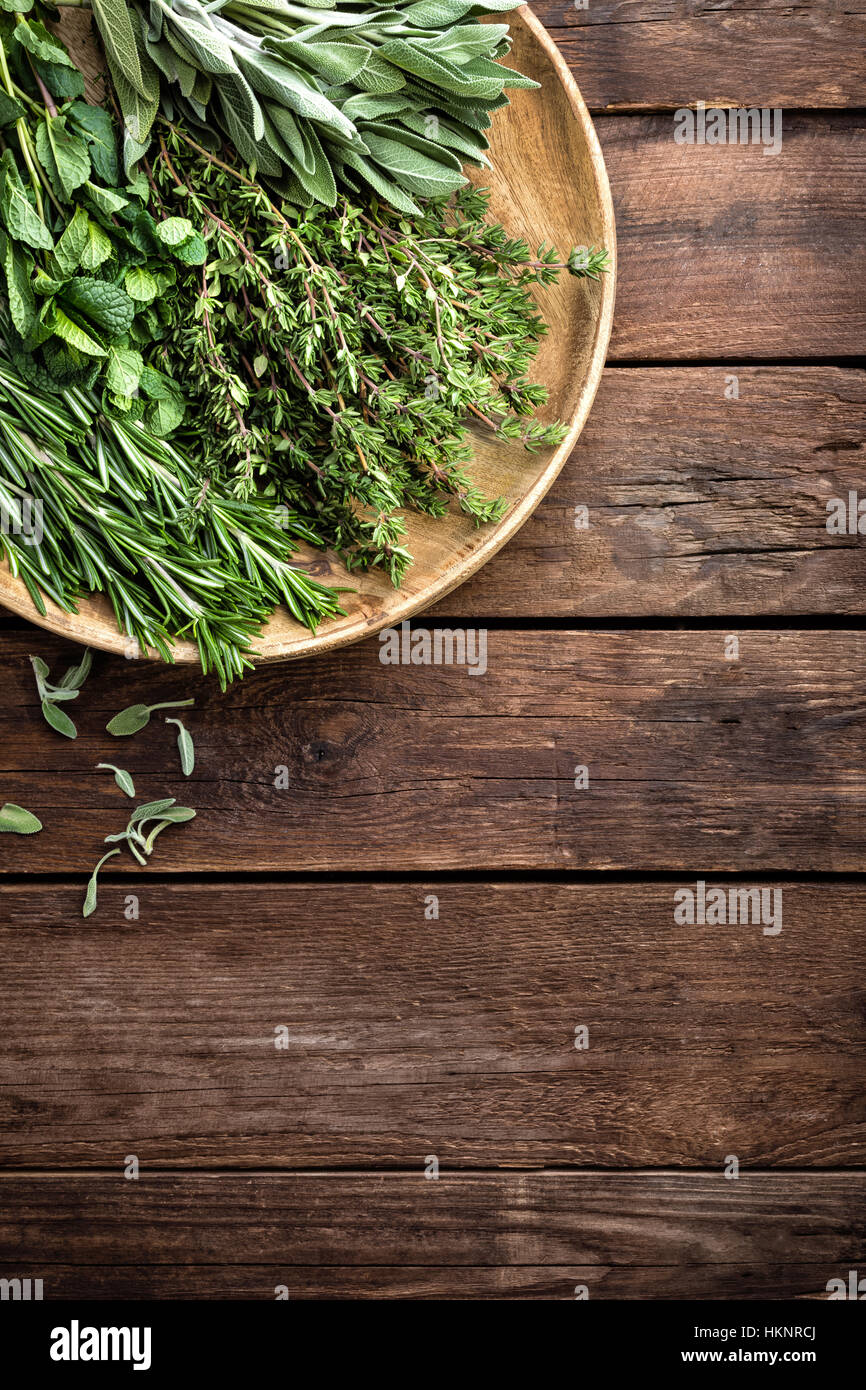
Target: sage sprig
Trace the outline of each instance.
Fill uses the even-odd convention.
[[[69,716],[56,706],[60,703],[76,699],[83,684],[90,672],[92,664],[92,654],[87,648],[79,664],[68,669],[58,686],[49,681],[50,670],[42,658],[29,656],[35,677],[43,715],[49,725],[66,737],[72,739],[77,738],[77,728]]]
[[[133,735],[145,727],[149,723],[151,716],[155,711],[166,708],[178,708],[194,706],[195,700],[191,698],[187,700],[163,702],[151,705],[137,704],[128,707],[113,717],[106,726],[107,732],[119,737]]]
[[[114,772],[115,776],[115,781],[119,788],[124,791],[127,796],[133,799],[136,796],[133,778],[129,772],[114,765],[100,762],[96,765],[98,769],[110,770]]]
[[[403,212],[418,212],[416,198],[444,196],[465,184],[461,163],[484,164],[490,112],[507,103],[505,88],[538,85],[495,60],[509,53],[508,25],[477,23],[481,14],[514,8],[511,0],[396,0],[383,6],[340,3],[295,4],[280,0],[91,0],[125,123],[127,164],[130,168],[147,150],[156,111],[197,131],[213,150],[226,136],[244,162],[253,167],[287,200],[308,207],[313,201],[335,206],[338,184],[352,192],[373,190]]]
[[[29,835],[37,833],[43,829],[42,822],[33,814],[20,806],[13,803],[5,803],[0,810],[0,833],[11,833]]]
[[[87,918],[95,911],[97,904],[97,882],[98,874],[105,862],[115,855],[120,853],[120,849],[113,849],[104,855],[95,867],[88,883],[82,912],[82,916]]]
[[[117,845],[124,844],[140,865],[145,866],[152,852],[156,838],[168,825],[185,823],[195,817],[196,813],[192,808],[176,806],[176,798],[166,798],[141,805],[132,813],[125,830],[106,836],[104,843]],[[145,835],[145,825],[155,821],[154,828]]]
[[[193,738],[180,719],[167,717],[165,721],[168,724],[176,725],[178,729],[177,741],[182,770],[186,776],[190,776],[194,770],[195,762],[195,752]]]

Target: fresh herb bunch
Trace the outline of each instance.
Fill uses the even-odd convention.
[[[130,169],[148,147],[152,124],[160,104],[164,115],[201,132],[202,141],[216,150],[224,133],[245,162],[270,181],[283,198],[307,207],[314,200],[335,206],[338,182],[354,194],[371,188],[401,211],[418,211],[415,198],[444,195],[465,184],[460,163],[484,163],[490,112],[507,103],[504,88],[538,85],[494,60],[509,53],[508,25],[479,25],[479,14],[512,9],[514,0],[398,0],[384,7],[314,1],[306,5],[275,0],[90,0],[103,41],[126,128],[125,158]]]
[[[291,561],[298,540],[319,544],[319,535],[287,508],[278,513],[262,498],[242,502],[220,487],[214,474],[203,481],[196,466],[183,451],[148,433],[141,423],[105,416],[95,395],[75,386],[54,397],[28,386],[17,373],[0,340],[0,508],[11,524],[0,532],[0,553],[24,582],[39,613],[46,614],[45,597],[69,613],[81,593],[100,591],[110,599],[119,630],[170,661],[173,638],[186,637],[197,642],[204,670],[215,670],[223,686],[251,666],[250,641],[276,606],[285,603],[297,619],[311,628],[340,611],[336,592],[318,583]],[[26,542],[22,513],[35,499],[42,511],[39,533]]]
[[[203,467],[233,474],[237,496],[250,499],[262,490],[293,509],[340,553],[349,569],[384,564],[398,585],[411,558],[405,546],[405,507],[442,516],[452,499],[479,524],[500,518],[505,504],[480,493],[465,470],[471,458],[465,419],[530,449],[559,442],[565,427],[531,418],[548,393],[526,377],[545,329],[529,288],[552,283],[561,269],[596,277],[606,266],[605,252],[574,252],[564,267],[543,245],[534,257],[523,241],[508,238],[502,227],[485,221],[486,194],[464,188],[451,203],[436,200],[410,219],[375,199],[360,207],[343,198],[333,212],[319,205],[298,213],[279,209],[260,186],[171,126],[160,137],[160,152],[148,173],[160,217],[180,198],[193,218],[200,218],[209,254],[201,270],[180,276],[173,306],[176,317],[155,358],[166,370],[184,378],[209,456]]]
[[[140,349],[162,335],[161,302],[174,284],[177,264],[203,260],[205,247],[190,224],[177,217],[157,225],[141,200],[120,188],[116,125],[108,110],[82,102],[83,81],[64,47],[33,14],[32,0],[14,0],[15,14],[0,14],[0,133],[4,146],[0,162],[0,292],[5,291],[11,320],[6,339],[19,371],[30,382],[52,391],[70,385],[101,388],[106,409],[143,415],[150,429],[163,435],[183,418],[183,400],[175,382],[145,365]]]

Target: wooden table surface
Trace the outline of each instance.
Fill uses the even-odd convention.
[[[863,372],[866,89],[863,4],[592,0],[586,10],[549,0],[534,6],[561,45],[596,120],[617,208],[621,277],[609,365],[587,429],[553,490],[514,542],[435,612],[435,623],[487,628],[489,670],[381,665],[377,640],[311,662],[261,670],[222,697],[209,680],[102,656],[75,710],[81,737],[66,744],[41,721],[27,652],[61,663],[71,648],[10,618],[0,631],[0,799],[26,804],[46,822],[39,840],[3,837],[0,882],[0,1277],[42,1277],[46,1297],[376,1297],[525,1298],[826,1297],[827,1280],[866,1268],[863,1073],[866,879],[866,539],[827,531],[827,501],[866,487]],[[164,839],[146,872],[117,859],[90,920],[79,917],[84,883],[107,831],[123,827],[129,804],[96,762],[122,761],[144,795],[181,794],[199,819]],[[697,103],[783,108],[783,148],[675,144],[674,110]],[[697,885],[782,890],[783,927],[675,922],[675,893]],[[196,774],[184,786],[170,732],[161,724],[121,748],[103,732],[107,717],[129,703],[195,695]]]

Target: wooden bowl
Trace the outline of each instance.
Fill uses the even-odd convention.
[[[499,524],[478,528],[458,511],[437,520],[408,512],[407,545],[416,560],[398,591],[382,573],[349,576],[336,555],[303,549],[298,558],[320,581],[355,590],[342,596],[346,616],[327,622],[313,635],[282,609],[276,612],[255,644],[258,661],[276,661],[302,657],[351,643],[419,613],[474,574],[525,522],[557,476],[578,438],[599,385],[611,329],[615,290],[615,268],[598,283],[563,275],[556,286],[538,290],[537,301],[549,328],[531,375],[550,389],[550,400],[541,417],[568,422],[568,432],[559,447],[530,455],[518,444],[501,442],[473,430],[472,477],[489,495],[506,497],[509,507]],[[608,180],[595,131],[579,90],[555,45],[527,5],[510,15],[514,47],[508,63],[542,84],[539,91],[515,90],[509,107],[495,113],[491,133],[492,170],[473,171],[474,181],[491,189],[490,212],[514,236],[521,236],[534,248],[544,241],[566,255],[573,245],[606,245],[615,263],[615,225]],[[66,614],[48,602],[48,616],[38,615],[23,584],[0,564],[0,604],[35,623],[81,643],[127,656],[138,655],[137,643],[117,631],[108,602],[98,597],[80,600],[78,614]],[[198,663],[195,644],[177,642],[173,652],[178,663]],[[80,11],[66,11],[71,30],[63,36],[76,48],[74,26],[81,24]]]

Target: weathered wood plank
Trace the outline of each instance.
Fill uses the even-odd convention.
[[[866,540],[861,536],[828,534],[828,501],[866,495],[866,373],[851,368],[689,367],[607,369],[588,423],[575,450],[547,497],[514,539],[475,576],[431,611],[449,616],[638,616],[845,612],[866,611]],[[576,508],[588,508],[588,529],[575,529],[585,521]]]
[[[224,1300],[267,1301],[283,1296],[295,1300],[367,1299],[552,1301],[574,1299],[579,1285],[595,1300],[762,1299],[827,1299],[827,1278],[849,1279],[849,1267],[842,1262],[816,1265],[777,1262],[771,1265],[654,1265],[635,1268],[589,1265],[413,1266],[242,1264],[110,1265],[42,1264],[29,1258],[26,1277],[42,1280],[45,1300]],[[21,1262],[0,1265],[0,1279],[21,1277]]]
[[[462,1296],[466,1269],[468,1292],[495,1294],[524,1273],[505,1273],[505,1266],[540,1267],[547,1273],[549,1295],[573,1299],[575,1283],[586,1283],[591,1298],[618,1296],[659,1296],[820,1297],[830,1278],[843,1277],[866,1258],[863,1222],[864,1175],[748,1174],[733,1182],[711,1174],[443,1174],[437,1182],[413,1175],[143,1175],[137,1183],[103,1175],[0,1176],[0,1268],[21,1274],[44,1269],[50,1299],[52,1267],[75,1265],[74,1288],[78,1296],[158,1295],[230,1293],[237,1268],[237,1295],[272,1299],[277,1284],[289,1285],[293,1295],[337,1293],[348,1284],[355,1294],[406,1293],[412,1269],[420,1282],[436,1269],[434,1289]],[[261,1268],[261,1285],[251,1273],[250,1264]],[[57,1271],[61,1290],[68,1272]]]
[[[46,831],[38,837],[3,836],[3,871],[84,871],[97,861],[105,834],[124,828],[130,803],[96,763],[123,761],[145,799],[175,794],[199,811],[198,819],[163,836],[151,864],[164,872],[253,870],[608,869],[765,872],[798,869],[860,871],[866,846],[866,772],[862,759],[866,632],[741,631],[737,661],[723,631],[490,631],[486,674],[473,676],[464,665],[383,665],[378,639],[306,662],[263,668],[222,696],[212,680],[160,666],[101,657],[74,711],[81,733],[76,743],[64,741],[43,723],[26,654],[33,641],[23,632],[3,636],[0,797],[26,806],[43,819]],[[189,780],[179,775],[175,733],[158,719],[133,740],[114,740],[104,732],[107,718],[131,703],[169,700],[195,695],[196,772]],[[39,649],[51,665],[66,661],[75,648],[40,637]],[[575,767],[589,769],[589,788],[575,788]],[[116,862],[137,877],[143,872],[125,858]]]
[[[862,354],[866,327],[866,247],[860,235],[866,204],[866,117],[842,114],[795,115],[784,118],[781,151],[768,157],[759,145],[676,145],[672,116],[604,117],[597,124],[616,206],[620,273],[610,357],[621,362],[648,359],[841,357]]]
[[[533,0],[532,8],[552,34],[575,75],[591,110],[619,110],[639,107],[672,109],[703,99],[709,104],[794,108],[866,106],[866,73],[862,62],[866,25],[862,0],[847,0],[843,7],[827,1],[793,7],[778,0],[724,0],[649,0],[589,0],[585,9],[561,0]]]
[[[0,992],[4,1001],[4,1045],[0,1068],[0,1162],[6,1167],[115,1166],[134,1152],[144,1167],[421,1167],[431,1152],[446,1166],[722,1167],[731,1153],[745,1166],[835,1167],[865,1163],[866,1119],[862,1082],[866,1041],[861,983],[866,965],[866,886],[781,883],[781,931],[768,937],[759,923],[682,926],[673,922],[675,884],[419,883],[137,884],[139,919],[124,920],[129,884],[105,883],[97,916],[76,922],[82,890],[69,887],[0,887]],[[430,893],[437,895],[438,920],[426,920]]]

